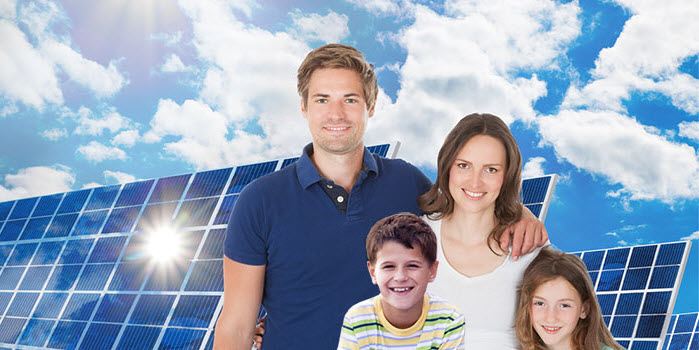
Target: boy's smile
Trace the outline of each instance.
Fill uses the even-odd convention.
[[[369,270],[373,283],[378,285],[381,295],[381,303],[386,319],[394,326],[400,328],[407,328],[418,320],[422,312],[423,302],[427,284],[433,280],[436,273],[437,263],[430,264],[422,254],[421,248],[417,247],[410,249],[395,241],[388,241],[383,244],[376,254],[376,260],[374,264],[369,263]]]

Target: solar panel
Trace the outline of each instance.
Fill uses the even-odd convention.
[[[261,163],[96,188],[0,203],[0,347],[20,348],[93,349],[147,349],[162,348],[211,349],[213,344],[213,327],[222,304],[222,259],[226,225],[240,191],[254,179],[293,163],[297,157]],[[151,234],[163,226],[170,226],[168,240],[179,239],[178,256],[166,263],[160,262],[147,250]],[[369,147],[370,151],[384,156],[396,154],[397,143]]]
[[[557,175],[553,174],[534,178],[527,178],[522,181],[521,195],[522,201],[529,210],[542,221],[545,220],[550,201],[557,181]]]
[[[666,341],[670,318],[688,256],[690,245],[689,241],[682,241],[629,247],[622,247],[573,253],[581,257],[588,270],[596,292],[604,320],[616,340],[627,349],[666,349],[663,345]],[[683,334],[679,339],[685,339]]]
[[[668,327],[663,347],[664,350],[678,350],[682,349],[693,350],[699,350],[699,313],[693,312],[695,313],[688,313],[676,314],[671,317]]]

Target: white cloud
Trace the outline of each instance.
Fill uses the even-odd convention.
[[[166,60],[161,67],[162,72],[170,73],[183,72],[190,71],[192,68],[185,65],[181,60],[179,56],[175,54],[171,54]]]
[[[632,12],[632,16],[625,24],[623,30],[612,47],[606,48],[601,51],[592,71],[593,80],[583,86],[572,86],[568,92],[563,104],[563,108],[572,108],[580,106],[618,111],[624,111],[622,102],[630,97],[632,92],[659,92],[671,98],[674,105],[692,114],[699,113],[699,81],[689,75],[679,72],[679,67],[683,60],[699,53],[699,21],[695,21],[699,14],[699,6],[691,6],[686,0],[653,1],[617,0]]]
[[[9,19],[11,20],[15,18],[16,12],[16,1],[14,0],[0,0],[0,18]]]
[[[138,179],[134,176],[125,172],[106,170],[103,173],[105,178],[105,182],[109,184],[109,183],[113,183],[120,184],[133,182]]]
[[[687,236],[681,238],[681,240],[699,240],[699,231],[696,231],[691,234]]]
[[[99,136],[107,129],[111,134],[134,125],[131,121],[114,110],[107,110],[103,116],[97,118],[93,117],[93,112],[89,109],[85,107],[81,107],[75,115],[78,124],[74,131],[75,134],[80,135],[86,135]]]
[[[67,130],[62,128],[52,128],[54,129],[49,129],[42,132],[41,136],[47,139],[52,141],[56,141],[61,139],[67,137]]]
[[[563,110],[558,115],[539,118],[537,122],[543,139],[554,147],[557,155],[579,168],[606,177],[610,183],[621,184],[623,188],[609,194],[618,197],[626,197],[633,200],[661,200],[668,203],[685,198],[699,198],[699,160],[694,149],[688,145],[671,142],[661,135],[651,133],[633,118],[612,112],[577,111]]]
[[[622,246],[627,246],[630,244],[627,241],[623,240],[619,240],[617,243]]]
[[[679,136],[685,137],[693,140],[699,142],[699,121],[695,121],[691,122],[684,121],[679,124]]]
[[[339,42],[349,35],[348,18],[346,15],[337,13],[330,11],[324,16],[316,13],[304,14],[299,11],[295,11],[290,14],[295,27],[296,35],[303,40],[310,41],[319,41],[325,43]]]
[[[171,47],[175,46],[179,44],[182,38],[182,31],[178,31],[174,33],[159,33],[151,34],[151,40],[162,41],[166,46]]]
[[[116,147],[112,147],[106,146],[96,141],[92,141],[86,145],[82,145],[78,148],[77,152],[83,155],[87,160],[98,163],[103,161],[112,159],[125,160],[127,157],[126,153],[122,150]]]
[[[525,164],[522,171],[522,177],[525,178],[539,177],[545,174],[543,167],[543,165],[546,161],[546,159],[542,157],[533,157],[528,160]]]
[[[7,174],[4,178],[4,185],[0,185],[0,201],[4,201],[16,199],[70,191],[75,181],[75,176],[70,168],[62,165],[55,165],[53,166],[38,166],[25,168],[20,170],[14,174]]]
[[[395,139],[404,141],[400,156],[421,165],[434,165],[435,156],[444,137],[460,118],[474,112],[488,112],[499,116],[509,123],[516,119],[533,120],[536,114],[533,107],[535,101],[546,94],[546,84],[535,75],[524,77],[512,73],[522,69],[543,69],[555,67],[560,53],[579,33],[580,23],[577,16],[580,11],[575,2],[564,4],[522,1],[515,8],[500,4],[492,8],[491,2],[470,6],[460,3],[449,3],[448,15],[442,15],[422,6],[416,6],[414,23],[400,33],[400,42],[407,54],[405,62],[400,68],[401,87],[394,104],[383,93],[379,98],[376,115],[371,119],[367,135],[368,143],[379,142]],[[427,120],[431,128],[422,128]],[[450,53],[441,55],[434,52]],[[503,22],[507,18],[511,23]]]
[[[121,132],[114,137],[111,142],[115,145],[121,145],[127,147],[132,147],[140,139],[140,135],[138,130],[133,129],[131,130],[126,130]]]
[[[13,23],[0,19],[0,61],[4,62],[0,66],[0,92],[11,101],[17,101],[40,110],[47,104],[58,104],[63,102],[63,95],[58,85],[58,81],[52,62],[45,57],[30,44],[26,36]]]
[[[348,2],[371,13],[379,15],[398,15],[406,13],[406,9],[412,8],[412,4],[408,1],[404,0],[403,1],[391,0],[345,0]]]
[[[615,231],[611,231],[604,234],[610,236],[614,237],[618,237],[618,233],[614,232]]]
[[[84,86],[92,91],[99,97],[105,97],[112,96],[122,88],[127,82],[118,70],[114,61],[110,62],[108,66],[104,67],[96,62],[85,58],[66,44],[51,40],[48,40],[41,45],[41,49],[45,54],[48,57],[66,73],[70,79]]]

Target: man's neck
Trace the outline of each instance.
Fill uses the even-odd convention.
[[[311,157],[311,159],[322,177],[326,178],[332,181],[337,185],[341,186],[349,193],[357,179],[363,166],[363,157],[364,147],[360,146],[354,151],[344,154],[334,154],[326,152],[319,148],[314,147],[314,151]]]

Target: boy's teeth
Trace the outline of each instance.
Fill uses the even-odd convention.
[[[394,288],[392,289],[396,292],[402,292],[407,291],[411,288],[405,287],[403,288]]]

